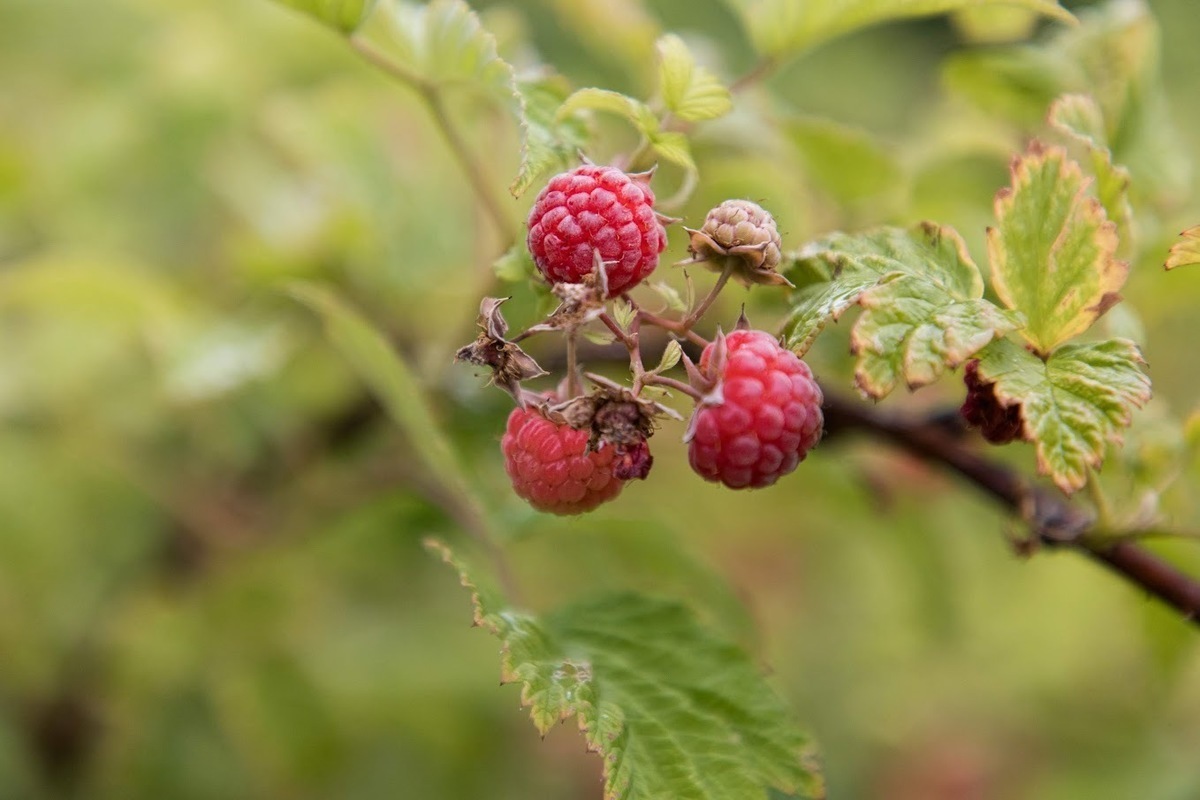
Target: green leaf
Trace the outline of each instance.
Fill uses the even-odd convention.
[[[1071,94],[1060,97],[1052,105],[1048,117],[1050,125],[1087,151],[1096,181],[1096,193],[1108,216],[1116,225],[1122,251],[1128,251],[1132,235],[1132,211],[1128,195],[1130,176],[1127,168],[1114,164],[1112,154],[1108,145],[1102,113],[1097,103],[1088,95]]]
[[[526,244],[523,241],[512,246],[493,263],[493,269],[496,276],[502,281],[512,283],[525,281],[534,277],[537,273],[536,267]]]
[[[856,303],[865,309],[852,331],[852,347],[858,358],[856,381],[862,390],[876,399],[888,395],[901,380],[912,390],[935,381],[947,367],[955,367],[1000,336],[1021,326],[1020,316],[982,299],[984,283],[960,236],[951,228],[925,223],[910,229],[882,228],[855,235],[835,234],[805,248],[802,260],[817,263],[808,269],[826,269],[829,281],[802,290],[789,325],[788,346],[802,352],[829,318],[835,318]]]
[[[275,0],[280,4],[295,9],[312,17],[341,33],[351,33],[357,29],[371,12],[376,0]]]
[[[650,282],[650,288],[663,299],[669,309],[678,312],[685,312],[689,310],[689,306],[685,303],[684,299],[676,289],[668,283],[661,281]]]
[[[556,115],[556,120],[561,121],[580,111],[589,110],[614,114],[625,118],[642,134],[652,138],[659,128],[658,121],[652,111],[644,103],[626,95],[614,91],[596,88],[585,88],[572,93],[560,106]]]
[[[1150,381],[1141,368],[1144,362],[1137,345],[1128,340],[1112,339],[1094,343],[1066,345],[1054,351],[1045,361],[1008,340],[999,341],[981,353],[979,371],[984,378],[995,383],[996,396],[1006,405],[1020,404],[1025,433],[1036,445],[1039,472],[1050,477],[1066,494],[1084,487],[1090,470],[1101,466],[1107,441],[1118,439],[1119,430],[1130,423],[1133,407],[1141,407],[1150,399]]]
[[[785,130],[801,157],[807,176],[814,182],[841,202],[846,203],[881,193],[897,185],[901,179],[901,171],[895,156],[881,143],[864,130],[825,119],[806,117],[789,120],[785,125]]]
[[[867,26],[889,21],[944,13],[972,7],[989,6],[1019,6],[1065,22],[1074,21],[1072,15],[1052,0],[808,0],[804,3],[794,0],[727,0],[728,4],[738,13],[756,48],[762,55],[777,59],[787,57],[829,39]]]
[[[356,311],[328,289],[311,283],[295,282],[288,287],[289,294],[321,317],[329,340],[347,360],[383,404],[392,418],[404,432],[413,448],[437,481],[453,496],[470,505],[478,506],[457,456],[443,432],[430,403],[412,369],[395,351],[383,335]]]
[[[395,73],[417,85],[436,87],[452,85],[470,86],[503,101],[509,101],[515,88],[513,68],[498,56],[495,37],[483,28],[476,13],[462,0],[435,0],[427,6],[392,0],[381,4],[356,34],[356,38],[369,44],[388,60]]]
[[[1183,239],[1171,247],[1167,260],[1164,265],[1167,270],[1183,266],[1191,266],[1200,264],[1200,224],[1183,231],[1180,235]]]
[[[692,156],[689,142],[687,136],[683,132],[667,131],[659,131],[650,135],[650,142],[655,152],[663,158],[682,167],[693,175],[697,173],[697,166]]]
[[[1078,90],[1083,84],[1082,74],[1074,61],[1055,49],[1029,46],[1017,46],[1003,49],[974,49],[953,55],[945,60],[942,71],[943,82],[950,91],[986,112],[1014,122],[1029,130],[1039,127],[1051,102],[1066,91]]]
[[[1015,159],[1011,169],[1012,185],[998,192],[995,203],[997,226],[988,230],[988,245],[994,289],[1006,305],[1025,314],[1027,322],[1021,333],[1040,353],[1047,354],[1060,343],[1086,330],[1104,311],[1120,300],[1118,293],[1128,274],[1128,264],[1115,258],[1118,242],[1115,225],[1107,219],[1101,202],[1087,194],[1088,181],[1061,148],[1045,147],[1035,141],[1025,155]]]
[[[667,343],[658,366],[652,371],[656,374],[661,374],[675,367],[681,359],[682,353],[682,349],[680,343],[676,340],[672,339]]]
[[[701,625],[685,607],[675,602],[624,592],[578,602],[541,617],[513,609],[471,566],[435,541],[426,544],[458,571],[463,585],[473,592],[475,621],[502,641],[501,681],[522,683],[522,704],[529,706],[534,725],[543,735],[556,723],[575,717],[589,745],[603,760],[606,800],[720,800],[766,798],[767,787],[822,798],[823,789],[810,740],[795,727],[786,708],[744,652]]]
[[[519,81],[514,92],[514,112],[520,126],[522,139],[521,162],[517,175],[508,190],[515,197],[520,197],[543,173],[556,168],[564,168],[575,161],[577,154],[587,141],[587,128],[579,115],[570,113],[557,117],[556,113],[568,95],[566,81],[556,76],[527,81]]]
[[[659,81],[664,103],[669,111],[678,118],[685,121],[698,121],[716,118],[727,114],[732,108],[732,100],[729,90],[708,70],[696,64],[694,57],[682,39],[672,33],[659,39],[657,44],[660,60]]]

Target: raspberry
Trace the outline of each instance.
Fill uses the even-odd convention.
[[[598,251],[605,265],[610,298],[616,296],[647,278],[657,266],[659,255],[666,245],[666,232],[653,209],[654,195],[645,182],[612,167],[588,164],[552,178],[536,199],[528,219],[528,247],[541,274],[552,283],[581,283],[594,269],[594,252]]]
[[[613,475],[615,448],[606,444],[591,452],[587,452],[589,432],[549,421],[537,408],[515,408],[509,417],[501,445],[505,458],[505,467],[516,493],[538,510],[561,515],[576,514],[591,510],[618,495],[624,483]]]
[[[721,391],[719,404],[700,404],[690,430],[689,461],[693,469],[708,481],[718,481],[731,488],[759,488],[771,485],[780,477],[792,471],[818,441],[823,429],[822,394],[807,365],[791,352],[781,347],[771,335],[762,331],[736,330],[726,337],[727,356],[723,367],[715,365]],[[710,344],[702,353],[700,372],[711,371],[715,344]]]
[[[964,382],[967,388],[967,396],[959,412],[970,426],[980,428],[981,433],[988,442],[995,444],[1005,444],[1024,437],[1020,405],[1016,404],[1008,406],[1003,405],[996,396],[994,383],[983,380],[978,374],[978,359],[968,362],[964,371]]]

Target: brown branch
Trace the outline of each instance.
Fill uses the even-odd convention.
[[[1021,518],[1029,527],[1035,543],[1050,547],[1070,549],[1088,556],[1156,598],[1181,612],[1194,624],[1200,625],[1200,582],[1144,548],[1129,541],[1107,542],[1089,537],[1094,522],[1092,514],[1046,488],[1031,485],[1018,473],[1006,465],[979,455],[965,442],[955,437],[938,424],[884,413],[858,402],[827,394],[825,406],[827,438],[835,438],[849,431],[856,430],[885,439],[905,450],[926,460],[941,464],[957,473]]]

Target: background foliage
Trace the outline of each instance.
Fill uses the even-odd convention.
[[[538,738],[513,687],[497,689],[496,641],[469,628],[470,608],[453,574],[421,547],[429,534],[455,539],[464,514],[480,513],[503,531],[526,607],[545,611],[600,591],[641,589],[688,602],[704,621],[748,649],[820,744],[832,797],[1193,798],[1200,794],[1200,659],[1190,628],[1078,558],[1012,558],[1005,520],[943,475],[871,443],[819,452],[774,491],[733,494],[697,481],[672,428],[657,437],[655,477],[590,517],[566,522],[535,515],[509,496],[496,444],[509,401],[449,358],[471,336],[475,311],[505,239],[482,208],[418,94],[400,88],[311,20],[267,1],[4,0],[0,11],[0,433],[0,797],[599,797],[599,763],[570,724]],[[655,140],[665,197],[694,163],[704,180],[680,213],[692,222],[726,196],[753,197],[774,211],[790,247],[832,231],[932,219],[957,228],[977,255],[1011,156],[1061,92],[1081,90],[1082,74],[1156,47],[1153,27],[1124,42],[1130,51],[1070,41],[1063,50],[969,44],[1002,20],[933,18],[877,27],[842,38],[818,26],[789,41],[762,24],[749,34],[771,53],[818,43],[696,136],[686,161],[671,138]],[[1200,220],[1200,202],[1186,164],[1200,161],[1200,26],[1191,0],[1157,0],[1165,96],[1146,73],[1100,104],[1140,103],[1142,125],[1108,133],[1122,163],[1155,194],[1133,198],[1150,212],[1124,293],[1141,317],[1114,308],[1100,327],[1142,342],[1156,389],[1128,457],[1149,473],[1178,442],[1155,437],[1156,420],[1188,417],[1200,395],[1193,344],[1200,272],[1160,270],[1178,231]],[[518,75],[549,62],[570,84],[540,78],[536,89],[560,100],[573,85],[650,95],[656,83],[655,40],[672,30],[725,82],[755,63],[736,13],[757,3],[529,0],[474,4]],[[388,333],[435,406],[391,404],[393,414],[446,419],[450,441],[408,439],[376,412],[363,383],[335,345],[362,332],[331,320],[332,344],[305,305],[334,308],[313,284],[332,285]],[[501,192],[520,171],[520,133],[506,109],[453,95],[446,107]],[[807,356],[823,381],[851,386],[848,326],[833,326]],[[447,504],[423,465],[466,475],[476,499]],[[954,379],[892,401],[926,409],[961,401]],[[432,81],[461,78],[413,50],[412,67]],[[1184,541],[1160,547],[1197,571],[1200,556]],[[535,301],[522,290],[505,313],[530,321]],[[620,119],[603,117],[608,142],[633,136]],[[765,321],[779,308],[752,292],[749,310]],[[355,3],[326,2],[336,21],[349,26]],[[671,95],[684,120],[707,100]],[[739,288],[721,299],[730,321],[743,297]],[[667,256],[682,258],[686,241],[675,229]],[[1030,465],[1030,448],[1011,448],[1013,463]],[[520,220],[530,196],[502,208]]]

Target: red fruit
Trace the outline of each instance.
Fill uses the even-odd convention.
[[[547,419],[535,407],[513,409],[500,444],[505,457],[505,467],[516,493],[538,510],[561,515],[576,514],[591,510],[618,495],[624,483],[613,475],[615,449],[607,444],[590,453],[586,452],[589,438],[588,431],[575,429],[565,424],[557,424]]]
[[[719,482],[731,488],[759,488],[771,485],[780,477],[791,472],[820,439],[823,425],[822,394],[807,365],[791,352],[781,347],[771,335],[761,331],[737,330],[726,336],[727,355],[724,366],[713,377],[719,381],[721,403],[699,405],[690,430],[689,461],[693,469],[706,480]],[[702,353],[700,371],[708,374],[715,346],[711,343]]]
[[[610,297],[616,296],[647,278],[657,266],[659,255],[666,245],[666,233],[653,209],[655,198],[647,183],[614,167],[585,165],[552,178],[536,199],[528,219],[527,245],[539,270],[550,283],[579,283],[594,270],[594,254],[597,250],[604,261]]]
[[[1020,405],[1016,404],[1005,406],[1000,402],[995,393],[995,383],[984,381],[978,374],[978,360],[968,362],[964,371],[964,382],[967,388],[967,395],[960,412],[968,424],[973,427],[978,427],[986,440],[994,444],[1005,444],[1024,437]]]

